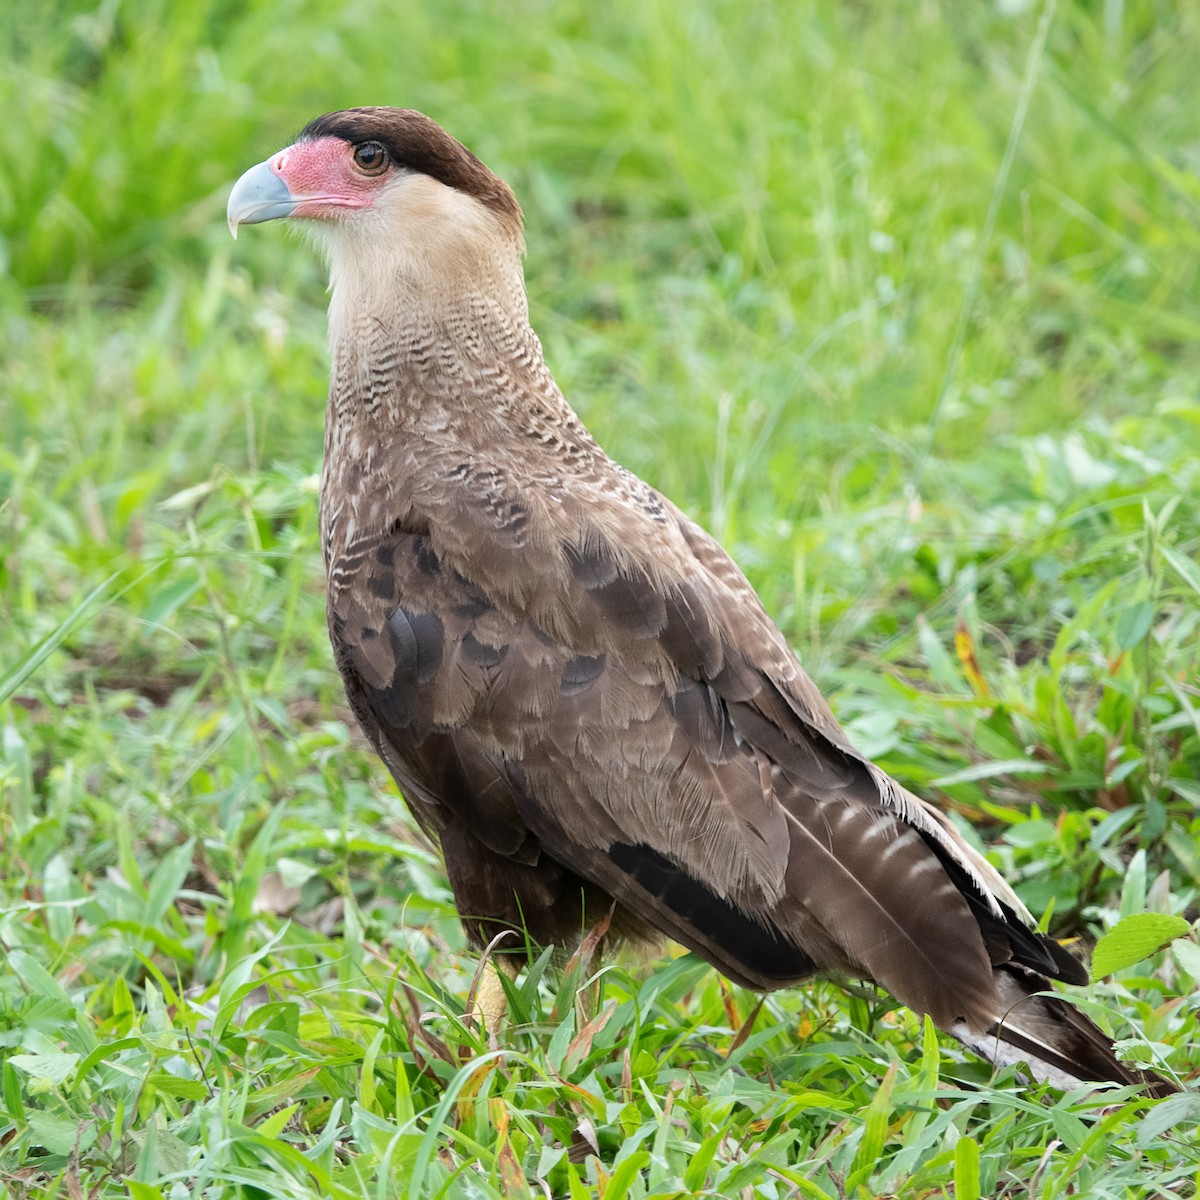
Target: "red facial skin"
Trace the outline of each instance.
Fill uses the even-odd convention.
[[[270,170],[284,182],[293,196],[301,200],[293,212],[293,217],[313,219],[339,219],[348,215],[347,211],[369,208],[382,188],[392,176],[395,168],[389,163],[381,173],[366,174],[353,162],[354,147],[339,138],[325,137],[310,141],[297,143],[278,152],[267,160]]]

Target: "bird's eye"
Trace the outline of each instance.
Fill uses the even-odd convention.
[[[355,145],[353,152],[353,162],[357,169],[364,174],[371,175],[381,174],[388,164],[388,154],[383,145],[373,140]]]

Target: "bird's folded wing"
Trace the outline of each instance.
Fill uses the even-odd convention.
[[[543,853],[599,886],[636,914],[709,957],[733,977],[755,986],[777,986],[821,969],[869,975],[907,1002],[942,1019],[984,1022],[993,1006],[989,959],[1010,954],[1003,932],[1011,919],[953,833],[854,751],[737,568],[698,528],[677,515],[663,557],[689,569],[665,572],[596,537],[560,546],[552,570],[542,571],[540,596],[515,610],[510,597],[519,585],[468,574],[470,563],[450,564],[428,532],[395,533],[359,554],[360,576],[331,600],[331,632],[353,705],[418,813],[436,828],[443,805],[489,850],[525,864]],[[1030,948],[1042,970],[1054,965],[1033,934]],[[980,917],[1001,931],[987,946],[978,932]],[[489,562],[503,564],[504,556],[492,545]]]

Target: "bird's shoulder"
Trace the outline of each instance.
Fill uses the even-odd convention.
[[[356,523],[356,536],[330,558],[330,614],[342,617],[341,627],[379,625],[391,604],[419,616],[436,615],[444,638],[491,638],[493,643],[530,636],[565,660],[581,656],[603,658],[607,666],[652,674],[669,687],[676,676],[707,682],[730,701],[745,701],[766,692],[790,711],[779,720],[802,720],[848,750],[834,716],[738,565],[714,537],[644,481],[603,455],[592,443],[579,455],[517,453],[499,443],[491,454],[425,454],[405,465],[387,505],[373,505],[371,522]]]

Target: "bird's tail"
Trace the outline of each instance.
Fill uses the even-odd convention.
[[[1042,975],[1009,962],[994,968],[995,982],[1004,1013],[1002,1020],[985,1033],[976,1033],[960,1022],[951,1031],[963,1044],[997,1066],[1024,1064],[1035,1078],[1061,1088],[1073,1088],[1090,1083],[1105,1082],[1143,1086],[1149,1095],[1159,1098],[1174,1094],[1179,1088],[1153,1071],[1139,1071],[1117,1059],[1111,1040],[1081,1012],[1054,995],[1044,994],[1050,985]]]

